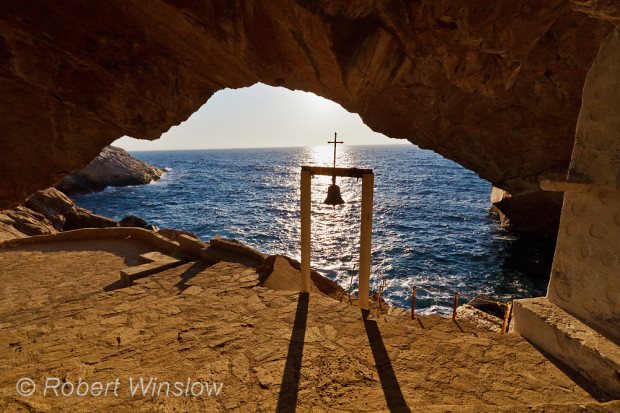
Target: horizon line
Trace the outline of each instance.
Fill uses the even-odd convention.
[[[264,147],[232,147],[210,148],[181,148],[159,149],[127,149],[111,144],[109,145],[119,147],[127,151],[140,152],[149,152],[180,151],[214,150],[259,149],[289,149],[310,148],[322,146],[328,146],[328,143],[324,144],[307,146],[286,146]],[[383,144],[356,144],[348,145],[349,147],[372,146],[404,146],[411,145],[415,147],[419,147],[417,145],[405,140],[405,143]]]

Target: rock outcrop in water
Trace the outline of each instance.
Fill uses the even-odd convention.
[[[491,201],[493,205],[491,213],[497,215],[503,228],[516,230],[542,236],[549,239],[555,239],[557,235],[560,215],[562,206],[562,196],[557,193],[547,192],[536,190],[531,190],[525,191],[515,196],[494,186],[491,193]]]
[[[187,119],[219,89],[247,87],[257,82],[314,92],[358,114],[371,129],[433,150],[474,171],[530,210],[553,214],[562,197],[538,194],[540,180],[566,177],[585,76],[602,41],[618,19],[620,4],[608,1],[550,0],[509,0],[490,4],[486,0],[359,1],[205,2],[112,0],[96,3],[41,1],[34,7],[28,2],[4,2],[0,7],[0,113],[3,148],[0,159],[0,208],[14,207],[35,191],[57,183],[67,174],[88,164],[107,145],[124,134],[142,139],[156,139],[169,128]],[[516,224],[524,207],[503,211]],[[538,214],[532,218],[557,222],[557,217]],[[530,228],[545,228],[529,221]]]
[[[109,186],[143,185],[160,178],[166,170],[153,166],[133,157],[124,149],[112,146],[107,146],[102,151],[91,163],[81,170],[75,171],[63,178],[55,187],[67,195],[100,191]]]
[[[101,228],[119,226],[115,220],[94,214],[90,211],[75,205],[73,201],[61,192],[53,187],[37,192],[23,204],[11,210],[0,211],[0,240],[24,237],[34,235],[53,234],[58,232],[82,228]]]

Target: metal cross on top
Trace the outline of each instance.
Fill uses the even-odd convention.
[[[334,136],[334,141],[330,141],[326,142],[329,144],[333,143],[334,145],[334,158],[333,167],[336,168],[336,145],[338,144],[342,144],[345,142],[341,141],[337,141],[337,134],[335,131]],[[335,173],[332,178],[333,184],[335,184]]]

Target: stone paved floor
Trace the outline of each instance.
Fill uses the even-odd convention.
[[[584,411],[620,411],[620,403],[600,404],[518,335],[501,336],[476,330],[472,326],[433,316],[412,320],[400,310],[364,321],[356,307],[314,294],[309,297],[291,292],[271,291],[257,285],[256,271],[241,260],[221,262],[210,267],[200,260],[142,279],[130,288],[117,288],[119,269],[136,264],[138,255],[152,249],[134,241],[87,242],[42,244],[0,251],[0,411],[42,411],[68,409],[78,411],[118,411],[130,409],[141,411],[275,411],[289,411],[296,401],[299,411],[353,411],[402,410],[437,411]],[[165,385],[159,396],[130,396],[129,378],[174,382],[223,382],[220,396],[165,396]],[[110,389],[108,396],[42,396],[42,388],[46,377],[57,377],[63,382],[113,382],[118,377],[117,398]],[[22,376],[32,378],[37,386],[33,396],[19,397],[15,385]]]

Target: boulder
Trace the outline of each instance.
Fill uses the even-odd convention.
[[[149,225],[146,220],[131,215],[125,217],[120,221],[119,222],[119,226],[124,227],[137,227],[147,229]]]
[[[59,232],[45,215],[34,211],[24,206],[19,206],[11,210],[0,211],[0,233],[0,238],[4,239],[19,238],[32,235],[41,235]]]
[[[143,185],[159,179],[166,170],[153,166],[133,157],[127,152],[121,148],[107,145],[94,160],[83,169],[73,172],[61,180],[55,187],[67,195],[100,191],[109,186]]]
[[[503,324],[503,319],[494,316],[472,306],[468,304],[463,304],[457,308],[457,312],[456,316],[458,320],[464,320],[474,325],[483,330],[491,332],[500,332]]]
[[[18,230],[14,226],[14,221],[10,218],[5,215],[4,212],[0,212],[0,242],[13,239],[26,237],[26,235]],[[9,223],[5,222],[8,219]]]
[[[506,309],[506,307],[499,305],[497,299],[488,295],[480,294],[466,304],[461,305],[457,309],[457,319],[461,320],[465,320],[475,325],[484,330],[494,332],[500,332],[502,327]]]
[[[72,200],[62,193],[54,188],[47,188],[47,189],[39,191],[32,196],[23,205],[33,211],[36,211],[44,215],[52,224],[57,231],[62,230],[66,220],[64,214],[74,208],[75,204]]]
[[[469,302],[467,304],[472,307],[491,315],[495,317],[503,320],[505,313],[506,307],[497,303],[500,302],[495,298],[491,296],[483,294],[479,294],[473,299]]]
[[[558,233],[560,213],[562,208],[563,194],[556,192],[546,192],[538,190],[525,190],[513,194],[493,186],[491,196],[492,208],[490,212],[498,217],[502,228],[525,233],[549,239],[555,239]],[[531,208],[534,204],[537,208]]]
[[[265,287],[274,290],[301,291],[301,275],[299,271],[292,267],[288,260],[283,256],[272,256],[268,258],[273,257],[268,264],[270,265],[268,270],[264,267],[260,267],[264,271],[260,279],[260,284]],[[312,293],[316,291],[316,286],[312,283],[311,288]]]
[[[62,229],[65,230],[70,230],[84,228],[97,228],[114,227],[118,226],[118,221],[95,214],[90,211],[80,207],[76,206],[63,214],[65,215],[66,221]]]
[[[277,290],[300,291],[301,287],[301,266],[299,262],[288,257],[280,255],[271,255],[265,259],[261,265],[257,270],[259,274],[259,282],[264,286],[271,289]],[[311,271],[312,291],[319,291],[324,294],[340,301],[346,294],[343,288],[333,281],[325,277],[316,271]]]

